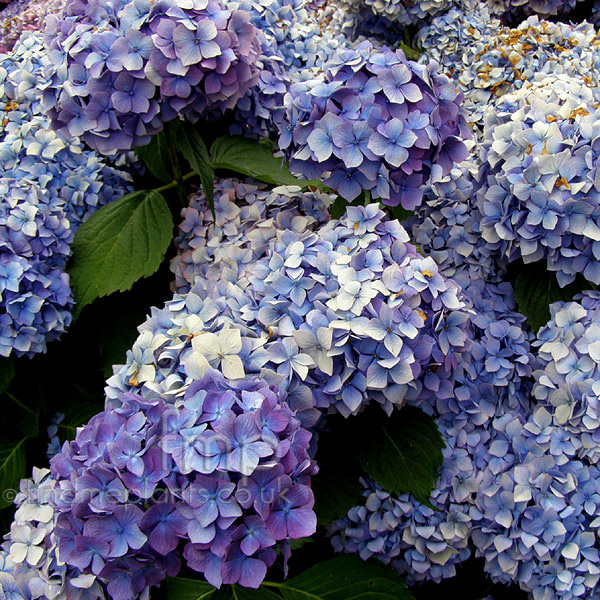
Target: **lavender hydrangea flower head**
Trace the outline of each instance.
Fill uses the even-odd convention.
[[[224,111],[233,107],[258,79],[257,60],[260,54],[259,38],[245,11],[227,10],[216,0],[182,4],[169,0],[151,5],[107,0],[91,7],[76,0],[69,0],[60,19],[49,18],[46,33],[47,42],[56,68],[44,101],[55,127],[83,140],[91,147],[105,154],[146,144],[152,135],[162,129],[162,123],[181,115],[195,122],[207,111]]]
[[[460,106],[461,96],[447,78],[438,72],[436,63],[426,66],[407,61],[402,51],[375,48],[368,42],[363,42],[355,49],[342,52],[331,61],[324,73],[312,80],[293,84],[286,98],[287,116],[279,141],[280,148],[286,152],[292,169],[308,177],[326,177],[325,182],[347,200],[354,200],[365,189],[388,205],[401,205],[410,210],[421,202],[421,185],[427,181],[434,166],[439,165],[446,176],[453,166],[467,157],[467,150],[461,138],[469,136]]]
[[[51,461],[52,476],[61,490],[61,499],[53,497],[50,503],[57,515],[54,534],[61,559],[86,575],[95,576],[110,597],[122,600],[136,597],[148,586],[178,572],[183,556],[188,566],[202,573],[217,588],[223,583],[258,587],[275,556],[274,548],[277,542],[311,535],[316,527],[310,478],[316,467],[306,452],[311,435],[302,429],[278,388],[255,377],[244,378],[232,371],[235,382],[207,365],[203,374],[167,401],[125,393],[107,405],[106,411],[93,418]],[[200,365],[188,363],[189,372],[199,372]],[[241,339],[239,330],[230,330],[234,339]],[[215,334],[197,331],[198,339]]]
[[[600,189],[598,184],[597,149],[594,142],[600,122],[596,90],[582,81],[563,75],[541,77],[530,85],[503,97],[494,110],[487,111],[481,154],[483,162],[480,175],[481,186],[477,194],[477,205],[483,216],[480,231],[490,247],[510,260],[521,258],[526,262],[545,260],[549,270],[556,272],[559,284],[563,286],[572,281],[578,272],[591,282],[600,283],[600,267],[595,255],[600,243]]]

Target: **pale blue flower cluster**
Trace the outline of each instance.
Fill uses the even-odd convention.
[[[247,182],[225,179],[216,181],[214,197],[215,220],[208,209],[205,195],[201,192],[190,196],[188,206],[182,212],[182,221],[179,226],[179,234],[175,241],[178,251],[171,263],[171,269],[175,275],[173,290],[182,295],[188,292],[198,281],[208,278],[218,280],[222,272],[226,272],[228,277],[233,279],[225,268],[229,265],[237,269],[237,264],[252,263],[251,259],[240,261],[239,256],[250,248],[253,252],[253,259],[261,258],[269,240],[275,237],[275,228],[284,229],[289,226],[295,228],[300,225],[311,230],[323,225],[330,219],[328,209],[334,198],[326,194],[306,192],[302,194],[299,189],[291,186],[280,186],[270,191],[266,185],[251,180]]]
[[[483,526],[472,536],[478,552],[486,561],[486,569],[494,580],[508,582],[515,581],[536,598],[595,598],[600,574],[597,538],[600,521],[597,516],[600,503],[597,420],[599,356],[596,349],[600,298],[598,292],[587,292],[571,301],[551,305],[552,318],[548,325],[540,330],[536,344],[539,348],[533,393],[537,403],[526,421],[514,421],[506,430],[504,440],[497,441],[497,448],[502,447],[503,460],[489,465],[486,480],[494,483],[480,490],[477,504],[484,516]]]
[[[463,93],[470,120],[476,126],[480,123],[487,109],[495,104],[506,93],[515,92],[538,74],[566,74],[571,77],[582,78],[594,86],[600,83],[595,65],[598,60],[596,42],[597,33],[589,23],[572,24],[541,21],[535,16],[529,18],[514,28],[509,28],[490,16],[487,5],[466,10],[455,8],[433,20],[430,24],[419,31],[418,37],[428,56],[438,62]]]
[[[55,534],[57,515],[51,505],[52,498],[60,495],[60,489],[56,481],[52,478],[48,469],[38,469],[34,467],[32,478],[21,481],[20,492],[14,500],[17,507],[12,525],[0,552],[0,587],[5,598],[12,600],[29,600],[36,598],[51,600],[68,598],[82,600],[104,599],[103,590],[93,575],[82,575],[78,569],[69,566],[59,559]]]
[[[95,153],[84,149],[79,141],[51,130],[48,117],[42,112],[40,104],[42,90],[49,83],[44,72],[51,62],[38,34],[31,33],[23,36],[10,55],[0,55],[0,116],[3,126],[0,135],[0,193],[2,217],[0,223],[0,355],[32,355],[46,350],[46,343],[59,337],[71,321],[72,296],[65,267],[70,252],[69,245],[76,229],[91,212],[129,190],[130,175],[111,167]]]
[[[247,10],[251,16],[251,22],[269,38],[286,71],[286,81],[295,77],[294,70],[321,68],[339,49],[345,47],[347,41],[335,35],[335,21],[340,18],[335,6],[326,6],[313,7],[305,0],[262,0],[258,2],[241,0],[240,9]]]
[[[419,24],[428,19],[437,15],[445,12],[452,7],[460,3],[460,0],[419,0],[415,1],[407,0],[342,0],[342,4],[351,12],[358,12],[364,8],[368,8],[376,15],[382,16],[393,22],[405,25]]]
[[[466,272],[471,280],[497,281],[503,270],[502,261],[482,237],[480,224],[482,216],[475,204],[475,192],[478,188],[476,174],[469,171],[464,165],[453,169],[447,176],[443,177],[438,169],[432,173],[431,184],[425,188],[423,203],[405,224],[411,231],[413,240],[426,255],[432,256],[445,276],[452,278],[458,273]]]
[[[58,206],[52,205],[42,189],[26,181],[0,177],[0,300],[2,308],[0,315],[0,356],[9,356],[13,351],[18,355],[30,355],[44,350],[46,343],[59,337],[70,323],[73,300],[67,275],[64,271],[73,234],[64,211]]]
[[[600,284],[600,263],[597,257],[600,250],[600,109],[597,104],[600,97],[597,89],[578,79],[563,74],[541,76],[514,93],[506,95],[486,114],[481,151],[480,188],[477,193],[477,206],[482,215],[481,231],[490,248],[511,260],[521,258],[526,262],[545,260],[549,270],[555,271],[560,286],[568,285],[579,272],[589,281]]]
[[[433,259],[419,256],[399,222],[386,220],[378,206],[348,207],[345,217],[317,228],[315,218],[300,216],[296,210],[266,210],[261,204],[266,201],[274,207],[290,201],[263,193],[255,196],[255,186],[224,184],[215,199],[216,227],[207,205],[195,204],[186,213],[181,228],[182,258],[173,264],[182,289],[195,281],[191,294],[209,298],[220,305],[218,321],[226,321],[261,339],[247,349],[246,370],[270,371],[291,394],[290,406],[300,412],[304,423],[314,424],[322,411],[335,409],[346,416],[357,413],[370,398],[380,402],[388,412],[405,398],[425,398],[437,393],[452,394],[452,370],[466,342],[465,328],[468,318],[455,285],[441,276]],[[115,382],[117,389],[129,389],[124,384],[133,367],[123,368]],[[250,205],[239,207],[240,200],[249,193]],[[175,365],[170,363],[160,379],[166,379]],[[150,352],[145,361],[153,360]]]

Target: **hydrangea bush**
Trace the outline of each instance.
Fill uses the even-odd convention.
[[[561,600],[598,597],[600,505],[599,437],[600,353],[599,91],[600,41],[591,6],[574,0],[331,2],[319,0],[71,0],[33,5],[17,0],[5,9],[0,51],[0,242],[0,513],[7,532],[0,547],[0,598],[11,600],[146,600],[158,592],[161,598],[337,597],[352,594],[421,599],[463,587],[467,597]]]

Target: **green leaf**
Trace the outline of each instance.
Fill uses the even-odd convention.
[[[359,482],[359,475],[345,470],[336,469],[331,465],[324,467],[320,465],[320,472],[312,478],[311,485],[315,498],[315,505],[314,509],[317,516],[318,523],[324,525],[329,524],[345,516],[351,508],[361,503],[362,497],[362,489]]]
[[[408,60],[418,61],[423,52],[413,48],[405,43],[400,41],[398,48],[402,50]]]
[[[2,357],[0,360],[0,393],[3,393],[7,391],[9,387],[11,382],[14,378],[15,374],[15,369],[13,359],[11,356],[6,358]]]
[[[383,206],[382,209],[387,210],[392,219],[396,219],[401,222],[402,222],[414,215],[414,212],[403,208],[401,205],[394,207],[389,207]]]
[[[520,265],[520,269],[514,284],[514,294],[518,309],[527,319],[532,330],[536,332],[550,320],[550,304],[557,301],[571,301],[575,295],[585,290],[594,290],[598,287],[579,276],[573,283],[561,288],[558,284],[555,274],[548,271],[545,263],[538,262]]]
[[[102,371],[105,378],[112,376],[113,372],[113,365],[121,365],[125,363],[127,350],[130,350],[139,335],[137,328],[145,319],[147,311],[143,309],[136,313],[124,312],[118,312],[112,315],[110,322],[103,327],[100,333],[100,346],[102,349]]]
[[[169,160],[169,155],[165,135],[162,130],[152,138],[149,144],[145,146],[136,148],[135,153],[140,158],[151,173],[159,180],[163,182],[169,182],[174,179],[168,168]]]
[[[397,411],[388,419],[384,420],[369,428],[358,447],[359,460],[370,477],[386,490],[397,494],[410,493],[420,502],[431,506],[428,499],[437,479],[443,459],[442,450],[445,444],[434,420],[419,409],[409,406]]]
[[[168,578],[152,595],[152,600],[204,600],[213,596],[217,590],[211,585],[205,581],[178,577]]]
[[[263,586],[275,587],[281,592],[285,600],[412,600],[413,596],[402,579],[389,567],[375,560],[364,562],[356,555],[345,555],[315,565],[300,575],[280,584],[274,584],[264,581]]]
[[[196,129],[179,124],[175,130],[176,141],[183,156],[189,164],[193,171],[200,176],[202,186],[212,212],[214,217],[214,169],[207,149],[201,136]]]
[[[25,477],[26,459],[25,445],[26,437],[17,442],[0,442],[0,510],[12,505],[15,496],[18,491],[19,481]]]
[[[298,576],[281,583],[265,581],[260,588],[254,590],[237,585],[225,586],[218,590],[205,581],[178,577],[168,579],[152,593],[152,600],[283,600],[371,600],[414,600],[412,595],[404,582],[395,571],[375,560],[365,562],[355,555],[346,555],[317,564]]]
[[[304,189],[311,187],[323,189],[322,183],[312,180],[301,180],[292,175],[287,165],[283,163],[282,158],[276,158],[268,146],[258,141],[238,136],[224,136],[216,139],[211,148],[210,152],[212,163],[215,169],[221,168],[252,177],[261,181],[274,185],[297,185]]]
[[[214,600],[282,600],[281,595],[277,594],[262,586],[256,589],[245,588],[239,585],[225,586],[219,594],[214,596]]]
[[[99,209],[77,230],[72,245],[73,255],[68,267],[76,303],[76,314],[97,298],[118,291],[126,291],[139,279],[153,274],[161,264],[173,236],[173,220],[163,195],[151,190],[131,193]]]
[[[338,195],[335,200],[331,206],[330,211],[330,215],[332,219],[339,219],[343,216],[346,211],[346,209],[349,204],[343,197]]]
[[[317,475],[312,477],[311,484],[315,498],[315,504],[314,508],[319,525],[327,525],[345,516],[350,509],[363,501],[362,492],[362,487],[359,480],[363,474],[360,463],[353,457],[353,448],[348,442],[357,432],[349,433],[347,420],[340,424],[331,419],[320,434],[319,439],[319,446],[316,457],[319,468]]]

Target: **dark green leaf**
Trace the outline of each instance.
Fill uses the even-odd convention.
[[[180,124],[174,131],[175,140],[178,145],[178,148],[194,172],[200,176],[202,186],[212,212],[214,216],[214,169],[207,149],[201,136],[196,129]]]
[[[344,214],[349,203],[342,197],[338,195],[335,200],[331,206],[330,211],[330,215],[332,219],[340,219]]]
[[[73,255],[68,267],[76,303],[76,313],[97,298],[111,293],[130,289],[134,282],[155,272],[161,264],[173,235],[173,220],[167,204],[161,194],[152,190],[131,193],[99,209],[76,231],[72,246]]]
[[[19,480],[25,477],[26,458],[25,447],[26,437],[17,442],[0,442],[0,509],[5,508],[11,505],[18,490]]]
[[[210,154],[213,165],[215,169],[221,168],[252,177],[273,185],[297,185],[304,189],[311,187],[322,189],[323,185],[316,181],[299,179],[291,174],[288,167],[283,163],[282,158],[276,158],[268,146],[257,141],[238,136],[231,137],[225,136],[216,139],[211,148]]]
[[[152,594],[152,600],[204,600],[212,597],[217,590],[206,581],[176,577],[168,579],[163,583]]]
[[[315,511],[319,524],[327,525],[345,516],[348,510],[362,501],[362,487],[359,481],[362,471],[360,464],[352,457],[353,449],[348,440],[353,438],[347,427],[348,423],[345,419],[341,424],[330,421],[324,431],[320,433],[318,450],[316,458],[319,469],[317,475],[312,477],[311,484],[315,497]]]
[[[396,219],[401,222],[404,221],[410,217],[413,216],[414,212],[403,208],[401,205],[394,207],[384,207],[388,212],[390,214],[391,218]]]
[[[239,585],[225,586],[218,595],[215,595],[214,600],[282,600],[281,595],[277,594],[262,586],[257,589],[253,589],[245,588]]]
[[[315,565],[300,575],[280,584],[273,584],[266,582],[262,585],[269,587],[273,586],[280,591],[286,600],[412,600],[413,597],[403,580],[389,567],[375,560],[364,562],[356,555],[344,555],[337,558]]]
[[[37,438],[39,435],[39,417],[40,403],[34,401],[31,407],[26,404],[12,393],[6,393],[7,398],[11,400],[14,412],[11,411],[11,421],[15,428],[26,437],[31,438]],[[27,399],[31,402],[31,398]]]
[[[359,482],[359,474],[336,468],[331,465],[327,467],[321,466],[318,474],[312,478],[311,484],[315,497],[315,511],[319,524],[327,525],[345,516],[350,509],[360,503],[363,499],[361,493],[362,489]]]
[[[389,418],[372,427],[366,432],[358,448],[358,455],[363,467],[370,477],[386,490],[397,494],[410,493],[420,502],[429,505],[429,497],[439,473],[443,459],[442,452],[444,442],[434,420],[416,407],[404,407]]]
[[[521,266],[514,284],[514,294],[518,309],[527,319],[530,326],[535,333],[541,327],[549,322],[550,316],[549,305],[557,301],[570,301],[577,294],[585,290],[597,289],[595,285],[586,281],[581,277],[574,282],[562,288],[558,284],[555,274],[547,270],[545,263],[537,262]]]
[[[103,327],[100,333],[100,346],[102,349],[102,370],[105,378],[109,377],[113,374],[112,365],[120,365],[125,363],[126,353],[132,346],[139,335],[137,328],[145,319],[147,311],[143,309],[136,313],[126,312],[117,312],[111,318],[110,322]]]
[[[15,370],[12,356],[6,358],[2,357],[0,360],[0,393],[3,393],[7,391],[15,375]]]
[[[150,172],[159,180],[164,182],[168,182],[172,181],[173,177],[168,168],[169,161],[169,157],[165,134],[161,131],[153,137],[149,144],[145,146],[136,148],[135,153],[144,163]]]

